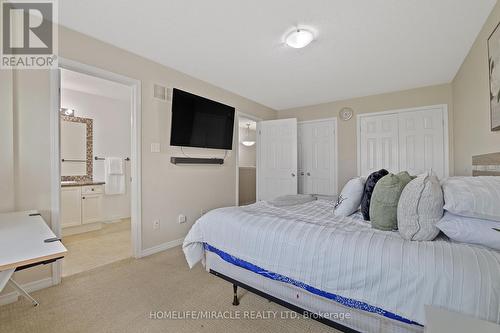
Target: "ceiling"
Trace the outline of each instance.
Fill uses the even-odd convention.
[[[186,0],[152,0],[145,2],[129,0],[113,1],[91,0],[65,0],[59,2],[61,24],[68,27],[201,79],[277,110],[449,82],[453,79],[493,6],[497,0],[280,0],[266,1],[218,0],[208,1]],[[304,49],[293,49],[284,45],[283,38],[293,27],[309,27],[316,33],[316,40]]]
[[[61,69],[61,85],[62,89],[68,89],[95,95],[126,101],[130,101],[131,95],[131,89],[127,86],[118,83],[68,70]]]

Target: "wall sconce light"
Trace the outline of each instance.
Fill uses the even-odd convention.
[[[75,115],[75,110],[73,109],[65,108],[61,108],[60,111],[62,115],[72,117]]]

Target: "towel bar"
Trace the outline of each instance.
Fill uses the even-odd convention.
[[[96,160],[105,160],[105,158],[101,158],[96,156],[95,155],[94,160],[98,161]],[[130,161],[130,159],[131,158],[127,157],[123,159],[126,161]]]

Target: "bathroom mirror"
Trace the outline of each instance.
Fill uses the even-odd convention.
[[[61,115],[60,130],[61,156],[61,171],[62,181],[92,181],[92,169],[93,163],[92,159],[93,153],[93,119]]]

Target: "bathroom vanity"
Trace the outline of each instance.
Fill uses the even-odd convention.
[[[76,117],[61,116],[61,223],[63,236],[100,229],[102,220],[102,201],[104,193],[104,182],[97,182],[93,181],[93,123],[92,119]]]
[[[63,230],[63,235],[65,235],[93,230],[100,228],[100,225],[88,226],[102,221],[102,199],[104,191],[103,187],[105,183],[99,182],[63,182],[61,186],[61,223]],[[87,226],[83,228],[75,228],[75,227]]]

